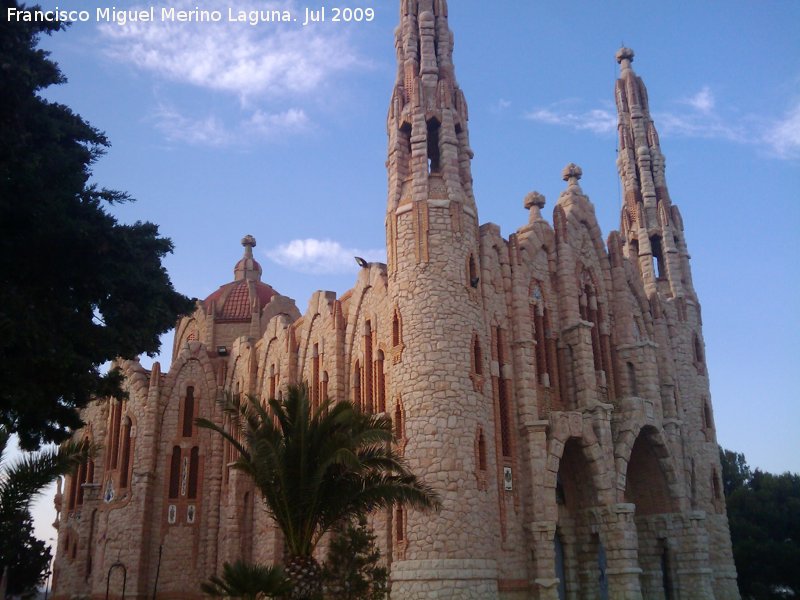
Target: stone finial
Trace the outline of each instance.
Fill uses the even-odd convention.
[[[628,60],[628,61],[632,62],[634,57],[634,52],[632,49],[625,47],[621,47],[616,54],[616,59],[619,64],[624,60]]]
[[[631,49],[626,47],[622,47],[616,52],[616,58],[617,62],[621,65],[622,70],[628,69],[633,61],[634,55],[634,51]]]
[[[245,247],[245,256],[252,257],[252,248],[256,246],[256,240],[253,236],[248,234],[243,237],[241,241],[241,245]]]
[[[529,210],[534,207],[541,209],[545,206],[546,201],[545,196],[540,193],[536,191],[534,191],[527,194],[524,199],[524,207]]]
[[[532,223],[541,220],[541,210],[545,205],[546,200],[544,195],[536,191],[534,191],[527,194],[524,199],[524,207],[530,211],[529,216],[529,223]]]
[[[574,163],[569,163],[562,172],[562,179],[570,185],[576,185],[582,176],[582,169]]]

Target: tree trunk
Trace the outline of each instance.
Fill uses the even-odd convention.
[[[292,585],[292,590],[289,596],[292,600],[322,600],[322,570],[318,562],[311,556],[307,556],[297,555],[289,558],[285,566],[286,574]]]

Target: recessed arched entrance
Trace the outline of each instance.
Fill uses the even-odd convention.
[[[578,438],[570,438],[565,444],[557,475],[556,496],[558,515],[555,538],[555,571],[560,583],[558,589],[559,600],[605,600],[609,597],[606,569],[606,552],[595,517],[598,500],[598,493],[590,461]]]
[[[643,597],[656,600],[670,600],[676,597],[673,549],[675,545],[675,533],[672,528],[672,513],[678,512],[678,506],[669,486],[669,474],[674,476],[669,450],[655,427],[643,427],[632,446],[627,468],[625,495],[626,501],[635,505],[634,519],[638,538],[638,560],[642,573],[640,579]]]

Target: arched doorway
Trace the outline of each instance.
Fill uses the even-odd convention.
[[[671,494],[666,473],[670,467],[668,450],[655,427],[645,427],[640,432],[633,445],[627,467],[625,497],[626,501],[635,505],[634,519],[638,538],[638,559],[642,574],[640,579],[643,597],[656,600],[669,600],[675,597],[672,554],[670,534],[671,514],[678,511],[677,501]]]
[[[599,534],[594,510],[600,503],[590,462],[578,438],[570,438],[565,445],[557,474],[556,499],[558,514],[555,542],[556,574],[560,581],[559,600],[606,600],[608,596],[605,550]]]

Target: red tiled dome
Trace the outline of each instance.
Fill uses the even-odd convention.
[[[225,284],[206,298],[202,303],[208,312],[213,302],[215,309],[215,316],[217,321],[249,321],[252,313],[252,302],[250,292],[250,282],[246,280],[241,280]],[[253,292],[258,301],[260,311],[276,293],[270,286],[260,281],[253,283]]]
[[[219,322],[246,322],[250,320],[256,301],[260,312],[276,293],[271,286],[260,281],[262,270],[261,265],[252,257],[252,249],[255,245],[255,239],[248,235],[242,240],[242,244],[245,248],[245,255],[236,264],[234,270],[235,280],[222,286],[203,301],[203,305],[207,311],[211,311],[213,306],[215,319]]]

